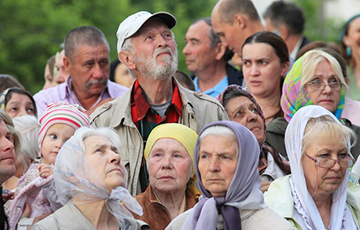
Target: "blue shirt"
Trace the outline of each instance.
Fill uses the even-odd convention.
[[[228,78],[226,75],[219,83],[212,88],[204,92],[203,93],[213,97],[216,98],[219,94],[223,92],[223,91],[228,85]],[[193,81],[195,86],[195,91],[201,92],[201,89],[200,91],[198,83],[198,79],[196,76]]]

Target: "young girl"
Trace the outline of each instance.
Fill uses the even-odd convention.
[[[84,126],[89,127],[89,119],[82,107],[76,105],[72,105],[65,102],[57,102],[49,105],[40,120],[39,143],[40,150],[39,155],[40,162],[33,163],[25,174],[20,178],[18,186],[15,193],[15,199],[10,211],[9,222],[11,229],[16,229],[18,222],[19,226],[31,225],[34,218],[43,214],[50,213],[62,206],[58,203],[53,181],[53,167],[58,153],[63,144],[73,135],[76,129]],[[24,210],[26,203],[30,205],[31,213],[30,218],[24,218],[19,221]]]

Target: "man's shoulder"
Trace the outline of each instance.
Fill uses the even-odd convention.
[[[51,97],[59,97],[62,92],[65,96],[65,89],[67,85],[66,82],[62,83],[53,87],[41,90],[38,92],[33,96],[35,100],[40,98],[43,99],[47,99],[43,97],[46,96],[52,96],[50,97],[52,98],[47,98],[53,100],[54,98]]]
[[[222,106],[218,100],[213,97],[212,97],[201,92],[189,90],[183,87],[179,88],[180,92],[184,95],[186,96],[186,97],[189,101],[191,103],[199,102],[207,104],[206,103],[214,104],[212,105],[217,106],[222,107]]]
[[[108,89],[110,96],[110,97],[115,98],[122,96],[126,92],[130,89],[126,87],[118,84],[109,80],[108,81]]]

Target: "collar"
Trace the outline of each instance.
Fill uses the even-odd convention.
[[[131,113],[134,123],[139,121],[143,119],[146,115],[151,107],[151,106],[147,100],[145,94],[138,81],[139,80],[136,80],[133,86],[131,98]],[[170,105],[173,105],[178,115],[181,116],[182,110],[182,103],[179,90],[177,85],[175,81],[173,80],[172,79],[173,89],[174,87],[171,103]]]
[[[228,85],[228,76],[225,76],[221,81],[212,88],[205,91],[203,93],[216,98],[219,94],[223,92],[224,90]],[[195,91],[201,92],[200,88],[199,87],[198,81],[198,77],[195,77],[193,81],[195,86]]]
[[[303,43],[304,37],[301,37],[298,41],[292,52],[290,53],[290,57],[294,60],[296,60],[296,56],[300,48],[302,41]]]

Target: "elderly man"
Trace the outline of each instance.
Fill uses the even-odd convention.
[[[183,52],[186,57],[186,63],[189,71],[195,75],[194,82],[196,91],[202,92],[213,97],[217,97],[228,85],[233,84],[242,85],[243,77],[241,72],[237,70],[227,63],[233,55],[233,52],[223,46],[218,35],[215,34],[212,28],[211,18],[202,18],[194,21],[189,27],[185,37],[186,45],[183,50]]]
[[[14,175],[16,171],[15,162],[15,158],[14,145],[11,140],[13,139],[13,135],[9,131],[4,121],[6,120],[11,121],[11,119],[2,109],[0,112],[0,194],[2,194],[2,189],[1,184]],[[4,211],[3,206],[3,200],[0,196],[0,229],[5,229],[9,228],[7,218]]]
[[[228,46],[230,50],[237,54],[241,57],[242,46],[245,41],[247,37],[257,32],[263,31],[266,29],[262,24],[259,16],[251,0],[220,0],[215,6],[212,12],[211,21],[212,19],[213,28],[215,32],[220,38],[224,46]]]
[[[108,80],[110,67],[109,54],[109,45],[105,36],[99,29],[89,26],[82,26],[74,29],[68,33],[65,39],[65,56],[63,62],[66,72],[70,74],[67,80],[63,83],[51,88],[41,91],[34,95],[38,112],[38,116],[41,117],[46,108],[46,106],[54,102],[61,101],[65,101],[71,104],[78,104],[85,108],[89,113],[105,99],[118,97],[124,94],[128,88],[119,85]]]
[[[263,15],[266,22],[266,28],[270,31],[278,33],[285,42],[288,48],[290,55],[293,59],[296,59],[297,54],[300,49],[311,41],[303,35],[305,24],[305,19],[304,14],[301,8],[297,7],[295,3],[280,1],[275,1],[269,6]]]
[[[60,84],[66,81],[69,76],[69,74],[66,70],[64,65],[65,51],[63,48],[56,56],[55,65],[56,71],[57,69],[56,75],[54,75],[54,81],[57,83],[55,84]]]
[[[181,123],[198,132],[208,123],[219,120],[228,119],[224,108],[214,99],[199,92],[189,91],[183,87],[172,77],[177,69],[177,51],[173,33],[170,29],[176,25],[176,19],[170,14],[164,12],[152,14],[148,12],[142,11],[129,16],[121,23],[117,32],[118,42],[117,47],[119,60],[125,64],[133,76],[137,79],[130,90],[123,96],[103,105],[91,114],[92,126],[107,126],[117,130],[124,148],[120,151],[121,157],[129,173],[129,181],[128,188],[134,196],[145,190],[148,184],[147,171],[143,155],[144,144],[149,134],[154,127],[163,123]]]

